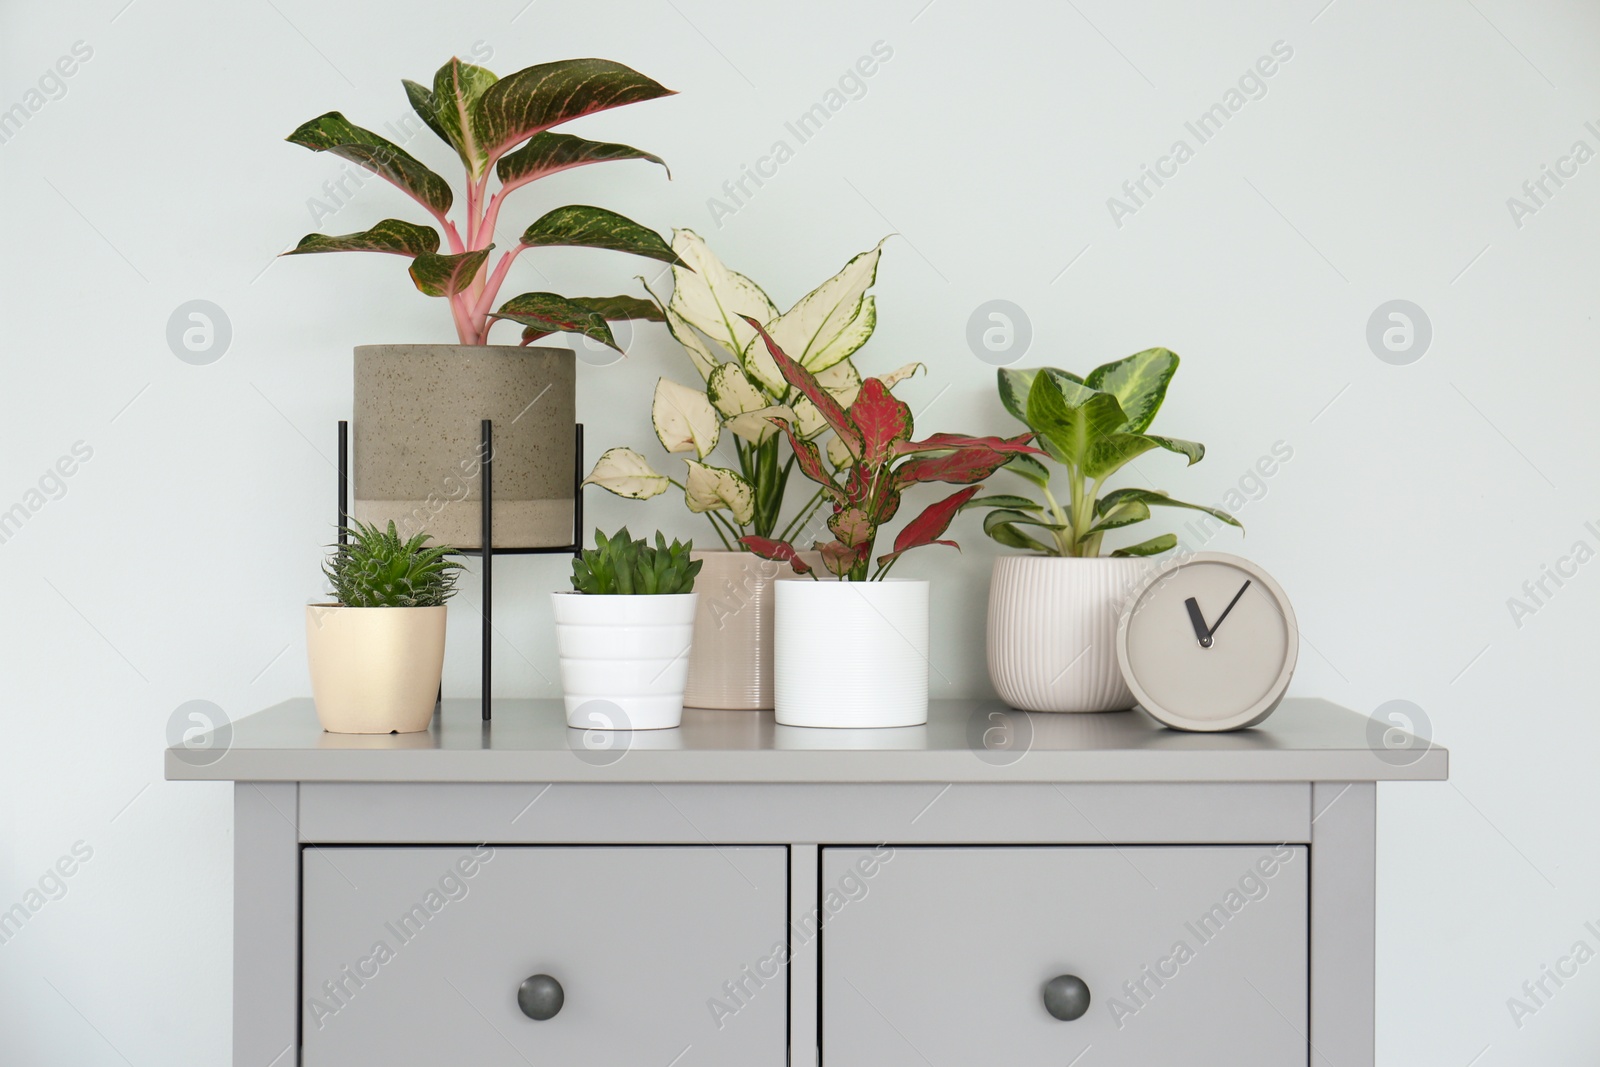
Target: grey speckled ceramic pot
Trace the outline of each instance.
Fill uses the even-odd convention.
[[[358,345],[354,359],[353,517],[364,522],[395,523],[403,535],[425,530],[438,542],[462,548],[481,548],[481,419],[494,421],[494,539],[497,547],[549,547],[572,543],[575,451],[575,355],[557,347],[426,345]]]

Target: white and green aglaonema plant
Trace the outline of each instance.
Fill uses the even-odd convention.
[[[1165,348],[1153,348],[1096,368],[1083,378],[1056,368],[1014,370],[1002,368],[998,373],[998,390],[1005,409],[1034,434],[1034,442],[1062,468],[1066,488],[1053,481],[1050,468],[1033,455],[1016,455],[1005,467],[1036,487],[1043,501],[1016,494],[975,498],[969,506],[991,507],[982,524],[989,537],[1009,547],[1063,557],[1100,557],[1104,535],[1151,518],[1151,507],[1192,508],[1241,529],[1242,525],[1225,510],[1177,501],[1158,489],[1119,488],[1100,494],[1108,480],[1132,460],[1158,448],[1184,456],[1191,466],[1204,457],[1204,446],[1196,442],[1148,433],[1179,364],[1178,356]],[[1116,557],[1150,556],[1176,547],[1176,535],[1167,533],[1104,553]]]
[[[608,320],[662,318],[655,304],[636,296],[567,297],[548,292],[528,292],[494,307],[512,264],[528,249],[571,246],[619,251],[677,264],[678,258],[660,234],[600,206],[570,205],[550,210],[522,231],[490,267],[502,208],[511,193],[541,178],[587,164],[632,159],[666,165],[659,157],[627,145],[599,142],[552,131],[554,127],[603,110],[670,95],[674,92],[623,64],[596,58],[536,64],[501,79],[488,70],[453,58],[436,72],[431,88],[406,79],[403,83],[409,102],[426,125],[455,151],[465,169],[466,203],[459,224],[449,216],[455,199],[450,183],[399,146],[332,111],[305,123],[286,139],[317,152],[330,152],[385,179],[418,203],[438,227],[389,218],[362,232],[340,235],[308,234],[286,255],[365,250],[409,258],[411,279],[422,294],[447,300],[461,344],[484,346],[497,319],[522,324],[522,345],[556,332],[577,333],[617,349]]]
[[[686,456],[682,481],[656,471],[647,458],[629,447],[611,448],[600,456],[585,482],[631,499],[648,499],[677,486],[692,513],[705,513],[726,549],[749,550],[745,537],[786,541],[801,531],[823,503],[825,491],[817,490],[783,522],[785,495],[797,458],[779,424],[792,427],[794,439],[816,447],[833,428],[812,398],[787,378],[748,319],[758,324],[813,377],[822,393],[844,408],[853,404],[864,380],[851,359],[873,334],[877,317],[874,297],[867,292],[875,282],[882,244],[855,256],[838,272],[782,313],[754,281],[725,267],[693,230],[674,231],[674,290],[669,300],[657,300],[667,325],[701,377],[695,388],[663,377],[656,384],[651,419],[660,444],[668,453]],[[854,460],[836,436],[825,443],[828,459],[840,470]],[[913,362],[877,379],[890,388],[922,367]],[[719,444],[734,454],[732,466],[711,462]]]

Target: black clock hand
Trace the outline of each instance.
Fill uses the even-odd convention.
[[[1233,598],[1214,624],[1209,627],[1208,637],[1213,637],[1231,611],[1251,584],[1251,580],[1247,580]]]
[[[1198,642],[1202,647],[1209,648],[1212,644],[1210,632],[1195,598],[1191,597],[1186,599],[1185,605]]]
[[[1217,619],[1215,624],[1207,625],[1196,599],[1192,597],[1186,599],[1185,606],[1198,641],[1202,647],[1209,648],[1213,646],[1214,635],[1233,608],[1251,584],[1251,580],[1247,580]]]

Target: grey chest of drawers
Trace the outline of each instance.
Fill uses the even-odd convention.
[[[936,701],[927,727],[859,732],[779,728],[768,713],[688,711],[681,730],[616,735],[567,730],[557,701],[497,701],[492,725],[480,722],[476,702],[448,702],[427,734],[374,737],[323,734],[306,699],[242,718],[217,745],[167,751],[168,779],[234,781],[235,872],[234,1059],[235,1067],[583,1064],[658,1067],[942,1067],[995,1061],[1018,1067],[1373,1065],[1376,782],[1444,779],[1448,754],[1392,733],[1375,745],[1367,718],[1318,700],[1289,700],[1261,728],[1230,735],[1174,734],[1140,714],[1026,715],[987,701]]]

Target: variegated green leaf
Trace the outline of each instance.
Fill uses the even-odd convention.
[[[1171,533],[1166,533],[1134,545],[1120,548],[1109,554],[1113,557],[1139,557],[1155,555],[1169,550],[1177,545],[1177,537]]]
[[[697,513],[723,509],[729,510],[736,524],[743,526],[751,523],[754,512],[754,490],[750,483],[739,474],[728,469],[708,466],[693,460],[686,460],[688,471],[685,483],[685,498],[690,511]]]
[[[397,219],[384,219],[366,231],[342,235],[309,234],[302,238],[296,247],[283,254],[287,255],[345,251],[371,251],[415,257],[437,251],[440,241],[438,232],[429,227]]]
[[[691,229],[676,229],[671,246],[684,266],[674,266],[674,290],[670,304],[671,310],[734,355],[744,358],[756,333],[742,317],[747,315],[765,324],[777,316],[777,310],[761,288],[748,278],[727,268],[710,250],[703,239]],[[788,391],[788,385],[769,356],[762,365],[745,364],[769,393],[780,397]]]
[[[663,313],[653,302],[626,295],[603,297],[576,297],[566,298],[568,303],[598,313],[605,322],[628,320],[663,321]],[[541,325],[525,325],[521,339],[525,344],[557,331]]]
[[[1025,551],[1055,554],[1056,549],[1028,535],[1013,525],[1005,522],[998,522],[992,525],[985,524],[985,533],[991,538],[1004,546]]]
[[[583,481],[583,485],[594,484],[617,495],[633,499],[648,499],[665,491],[672,484],[668,478],[654,471],[644,457],[630,448],[612,448],[603,453],[588,476]]]
[[[1008,460],[1003,469],[1016,473],[1042,487],[1048,485],[1050,480],[1050,471],[1044,464],[1032,455],[1023,453],[1019,453]]]
[[[1003,405],[1010,414],[1024,424],[1028,424],[1027,403],[1028,394],[1038,373],[1037,369],[1023,369],[1015,370],[1002,367],[997,370],[997,380],[998,392]]]
[[[327,113],[302,125],[286,138],[290,142],[321,152],[326,151],[375,173],[411,196],[437,216],[448,212],[453,200],[453,194],[447,182],[401,148],[377,134],[352,124],[340,112]]]
[[[787,355],[815,373],[848,358],[866,342],[876,326],[875,300],[865,294],[875,281],[883,241],[873,248],[852,258],[840,271],[797,302],[789,311],[767,324],[768,333]]]
[[[468,287],[483,267],[494,245],[485,248],[460,254],[426,253],[415,258],[410,268],[411,277],[419,290],[428,296],[449,297]]]
[[[1161,491],[1132,488],[1113,490],[1096,502],[1096,515],[1104,515],[1133,503],[1138,503],[1148,506],[1163,506],[1184,508],[1202,511],[1226,523],[1242,529],[1242,524],[1227,512],[1220,509],[1176,500]]]
[[[701,460],[714,449],[719,439],[721,420],[703,391],[689,388],[662,377],[657,383],[652,408],[652,420],[656,434],[663,447],[670,453],[693,451]]]
[[[1042,517],[1019,510],[1002,508],[990,512],[984,519],[985,532],[989,532],[995,525],[1029,526],[1051,530],[1061,530],[1068,529],[1067,525],[1053,523]]]
[[[746,441],[758,443],[777,433],[777,429],[768,419],[773,416],[794,420],[794,411],[785,405],[772,405],[771,400],[745,372],[737,362],[729,361],[718,365],[707,379],[707,396],[726,422],[727,428]]]
[[[962,510],[982,507],[1012,509],[1018,509],[1028,511],[1043,511],[1042,505],[1026,497],[1004,494],[997,494],[972,499],[963,506]]]
[[[1141,434],[1151,425],[1162,403],[1169,384],[1179,365],[1179,357],[1166,348],[1146,349],[1127,358],[1097,367],[1083,381],[1087,387],[1110,393],[1116,397],[1126,417],[1125,431]]]
[[[1148,505],[1138,500],[1130,500],[1120,505],[1109,509],[1101,519],[1076,539],[1081,542],[1090,537],[1108,530],[1134,524],[1149,519],[1151,514]]]
[[[534,292],[525,293],[506,301],[492,317],[518,322],[525,327],[525,336],[528,329],[537,331],[537,337],[556,332],[567,332],[581,334],[620,351],[603,312],[554,293]]]
[[[531,137],[567,121],[610,108],[669,95],[674,92],[623,64],[601,59],[576,59],[531,66],[499,80],[478,98],[471,119],[476,138],[492,162]]]
[[[1027,404],[1027,424],[1038,433],[1041,446],[1060,462],[1082,467],[1088,463],[1091,449],[1124,423],[1125,418],[1115,398],[1109,394],[1089,390],[1051,374],[1048,369],[1037,374],[1029,390]]]
[[[626,145],[592,141],[571,135],[547,132],[536,135],[523,147],[501,158],[495,167],[503,189],[511,189],[568,169],[600,162],[633,159],[649,160],[667,169],[666,164],[660,157]]]
[[[571,205],[550,211],[526,229],[521,237],[521,244],[532,247],[569,246],[606,249],[630,253],[671,263],[679,261],[677,256],[659,234],[613,211],[586,205]]]

